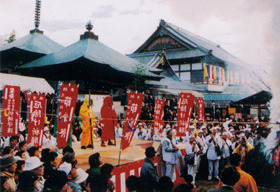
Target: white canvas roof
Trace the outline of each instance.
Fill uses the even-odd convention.
[[[32,92],[36,91],[38,93],[43,93],[47,94],[48,93],[54,93],[54,90],[44,78],[29,77],[25,76],[0,73],[0,85],[1,89],[4,89],[4,86],[7,85],[20,86],[20,90],[22,91],[26,91],[28,90]]]

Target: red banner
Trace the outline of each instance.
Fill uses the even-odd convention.
[[[181,93],[179,94],[178,111],[178,118],[177,135],[175,135],[179,137],[184,136],[186,136],[186,132],[188,131],[189,127],[192,110],[194,104],[195,98],[195,96],[189,93]]]
[[[16,86],[12,86],[6,85],[4,87],[4,97],[3,104],[2,123],[2,135],[3,137],[10,136],[19,136],[19,132],[20,110],[20,87]]]
[[[197,103],[197,116],[198,122],[205,122],[205,106],[204,99],[202,98],[198,98]]]
[[[59,107],[58,112],[57,133],[57,147],[61,148],[67,146],[70,132],[71,132],[72,123],[74,115],[77,100],[78,94],[78,88],[76,85],[72,85],[63,84],[60,88]]]
[[[141,111],[142,102],[143,98],[143,94],[136,93],[132,92],[131,91],[128,95],[127,111],[126,112],[125,123],[123,132],[122,145],[122,150],[126,149],[129,145],[131,141],[135,131],[137,124]]]
[[[154,125],[153,134],[157,133],[155,132],[161,133],[163,132],[162,127],[163,129],[164,123],[162,119],[163,115],[163,110],[165,103],[165,101],[164,100],[156,99],[155,105],[154,116]]]
[[[29,108],[28,113],[28,133],[27,144],[31,143],[37,147],[41,147],[42,146],[42,142],[44,130],[45,117],[46,109],[46,98],[44,94],[31,94],[29,97],[28,104]]]

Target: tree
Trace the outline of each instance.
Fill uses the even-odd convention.
[[[134,91],[138,91],[140,93],[144,91],[148,88],[147,84],[145,84],[145,77],[148,70],[147,69],[145,65],[141,63],[140,63],[136,64],[136,65],[134,69],[134,78],[132,83]]]
[[[8,42],[6,43],[11,43],[16,40],[16,34],[15,30],[13,30],[10,35],[8,39],[4,41]]]

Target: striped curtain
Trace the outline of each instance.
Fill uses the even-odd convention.
[[[231,70],[228,70],[227,73],[227,80],[229,83],[233,83],[233,75]]]
[[[220,69],[220,67],[216,66],[216,78],[217,80],[221,80]]]
[[[207,69],[207,67],[206,63],[203,63],[203,67],[204,77],[205,78],[209,77]]]
[[[212,80],[216,79],[216,73],[215,66],[211,65],[210,68],[211,66],[211,78]]]
[[[208,64],[207,66],[208,76],[209,79],[212,79],[212,76],[211,65]]]
[[[237,72],[235,72],[235,83],[239,84],[237,83],[241,82],[239,80],[239,73]]]
[[[220,71],[219,69],[220,79],[221,81],[225,81],[225,73],[224,68],[220,67],[219,66]]]

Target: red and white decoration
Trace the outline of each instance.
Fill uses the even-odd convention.
[[[204,99],[202,98],[198,98],[197,103],[197,118],[198,122],[205,122],[205,106]]]
[[[131,163],[115,167],[114,167],[113,171],[113,175],[111,179],[115,184],[116,189],[116,192],[128,192],[128,190],[126,186],[126,180],[130,175],[134,175],[138,177],[140,176],[141,168],[144,162],[144,158],[143,160],[136,161]],[[159,156],[155,156],[154,160],[154,164],[157,168],[157,171],[160,177],[162,176],[161,171],[161,162],[162,158],[160,154]],[[177,179],[179,176],[179,171],[177,168],[177,166],[175,166],[175,175]],[[181,150],[182,155],[185,156],[186,154],[186,152],[184,148],[183,150]]]
[[[122,146],[122,150],[123,150],[130,146],[129,145],[133,137],[135,129],[136,129],[137,123],[140,116],[142,103],[143,98],[143,94],[132,92],[131,91],[128,95],[127,110],[126,112],[125,123],[123,131]]]
[[[189,93],[181,93],[179,94],[178,111],[178,125],[177,132],[176,136],[181,137],[186,136],[186,132],[188,131],[189,127],[192,110],[194,104],[195,98],[195,96]]]
[[[57,133],[57,147],[61,148],[67,146],[69,138],[69,135],[71,132],[72,123],[74,115],[77,100],[78,94],[78,88],[76,85],[72,85],[62,84],[60,88],[59,107],[58,112]]]
[[[28,103],[29,108],[28,115],[28,133],[27,144],[31,143],[37,147],[41,147],[42,146],[42,142],[44,130],[45,117],[46,109],[46,99],[45,95],[41,94],[32,94],[29,96]]]
[[[19,131],[20,111],[20,87],[16,86],[13,86],[5,85],[4,90],[3,108],[2,119],[2,135],[3,137],[10,136],[19,136]]]
[[[161,133],[164,131],[162,129],[164,125],[164,123],[162,119],[163,115],[163,110],[165,103],[165,101],[164,100],[156,99],[155,105],[154,116],[154,125],[153,134],[158,133],[156,132]]]

